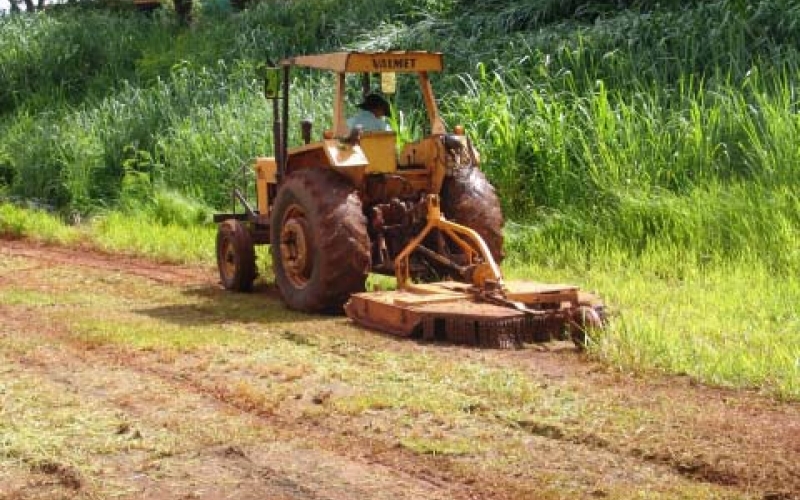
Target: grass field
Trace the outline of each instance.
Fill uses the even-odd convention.
[[[793,306],[800,298],[800,286],[792,276],[776,275],[758,261],[747,261],[705,264],[691,261],[677,249],[637,257],[610,252],[601,256],[592,256],[576,246],[566,246],[550,250],[557,265],[531,264],[512,254],[505,271],[507,278],[551,282],[569,282],[599,293],[610,306],[613,316],[612,327],[601,336],[592,340],[590,351],[592,356],[620,370],[640,373],[661,372],[691,376],[695,380],[720,386],[752,388],[781,399],[800,400],[800,315]],[[0,209],[0,233],[60,244],[74,245],[78,243],[111,252],[144,256],[161,261],[213,265],[214,228],[207,226],[171,224],[164,225],[152,219],[112,213],[85,227],[66,227],[53,216],[3,205]],[[268,254],[262,251],[258,261],[266,280],[270,277]],[[565,258],[581,264],[571,267],[562,265]]]
[[[0,470],[0,496],[25,499],[172,498],[189,495],[201,498],[369,499],[497,500],[605,498],[756,500],[768,496],[793,500],[797,490],[800,411],[796,402],[778,402],[770,395],[704,386],[692,378],[612,368],[564,342],[520,350],[479,349],[398,339],[355,326],[345,318],[304,315],[285,309],[274,290],[260,285],[252,295],[223,291],[210,265],[170,265],[130,256],[4,239],[0,245]]]
[[[198,3],[191,27],[179,25],[168,7],[147,17],[91,4],[34,15],[0,16],[0,458],[0,499],[172,498],[442,500],[543,498],[798,500],[800,444],[800,174],[800,49],[800,7],[794,1],[560,0],[350,0],[260,0],[239,13],[214,2]],[[230,204],[229,189],[255,156],[272,153],[271,127],[258,67],[290,55],[352,49],[390,49],[441,50],[448,71],[432,78],[447,128],[462,124],[481,154],[483,171],[497,189],[505,215],[505,278],[572,283],[599,294],[611,309],[611,327],[591,338],[585,354],[558,343],[511,352],[402,341],[355,327],[345,319],[304,315],[287,310],[274,292],[268,251],[257,253],[261,273],[255,295],[229,294],[216,285],[212,213]],[[291,122],[310,117],[317,133],[330,123],[332,79],[298,70],[292,74]],[[401,80],[396,98],[398,136],[405,140],[426,133],[420,100]],[[290,143],[299,142],[299,127],[291,126]],[[370,279],[389,287],[393,279]]]

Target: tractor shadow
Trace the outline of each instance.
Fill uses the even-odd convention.
[[[290,324],[315,321],[336,316],[313,315],[290,310],[283,303],[276,287],[271,284],[257,283],[250,293],[238,293],[224,290],[219,284],[208,284],[189,287],[182,292],[183,300],[161,306],[136,309],[132,312],[158,320],[183,326],[205,326],[239,324],[255,324],[259,325]]]

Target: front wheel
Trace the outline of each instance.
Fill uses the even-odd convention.
[[[370,266],[370,245],[361,202],[353,186],[336,172],[321,168],[309,168],[291,173],[280,187],[273,209],[270,230],[271,252],[276,282],[283,299],[290,308],[307,312],[341,312],[342,307],[352,294],[363,291]]]
[[[233,219],[229,219],[224,221],[219,225],[216,240],[217,263],[221,282],[225,289],[244,292],[251,290],[256,274],[255,253],[251,235],[240,221]]]

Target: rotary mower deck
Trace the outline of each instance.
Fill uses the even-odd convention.
[[[459,282],[440,282],[431,284],[417,285],[396,291],[377,291],[353,295],[345,307],[346,314],[359,324],[398,336],[497,348],[518,348],[524,344],[554,340],[572,340],[582,347],[587,332],[591,329],[604,327],[604,306],[598,298],[569,285],[558,285],[527,282],[510,282],[503,297],[493,292],[489,293]]]

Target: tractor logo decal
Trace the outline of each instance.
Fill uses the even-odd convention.
[[[416,59],[404,57],[400,58],[378,57],[374,57],[372,60],[373,67],[376,71],[385,70],[400,70],[404,69],[409,70],[413,70],[416,65]]]

